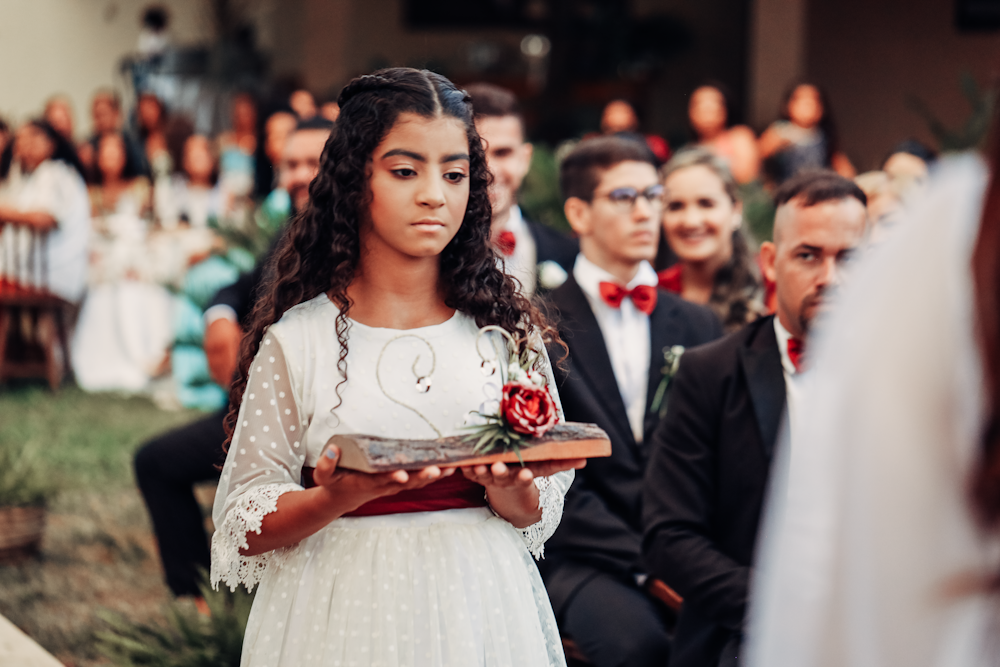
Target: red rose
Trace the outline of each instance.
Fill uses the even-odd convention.
[[[541,436],[556,423],[556,410],[554,402],[547,388],[532,384],[511,382],[503,386],[500,408],[500,414],[515,432],[531,436]]]

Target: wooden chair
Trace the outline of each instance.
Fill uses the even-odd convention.
[[[675,613],[679,613],[683,600],[679,594],[659,579],[649,578],[646,584],[646,592]],[[577,665],[589,665],[589,662],[572,639],[562,636],[562,643],[567,660],[570,667]]]
[[[70,353],[68,341],[68,320],[74,309],[74,305],[50,291],[48,285],[47,232],[30,230],[26,253],[21,243],[10,243],[0,247],[3,251],[4,275],[0,275],[0,384],[9,378],[41,377],[46,379],[53,391],[57,390],[64,376],[70,370]]]

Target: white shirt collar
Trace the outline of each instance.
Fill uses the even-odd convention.
[[[574,277],[586,295],[597,301],[601,300],[599,286],[601,282],[612,282],[620,285],[620,280],[585,257],[582,251],[576,258],[573,271]],[[639,285],[657,286],[658,282],[658,277],[654,269],[647,261],[642,261],[634,278],[624,287],[630,290]]]
[[[788,342],[793,336],[783,326],[780,322],[779,318],[776,314],[773,319],[775,332],[782,363],[783,369],[786,373],[795,376],[798,372],[788,353]]]
[[[599,283],[604,282],[621,283],[615,277],[589,260],[581,253],[576,258],[573,274],[591,308],[601,332],[619,391],[623,400],[631,429],[636,442],[642,442],[651,356],[650,317],[636,307],[631,299],[624,300],[618,308],[613,308],[601,298]],[[656,285],[658,281],[655,271],[648,262],[642,262],[636,275],[625,288],[632,289],[639,285]]]
[[[528,234],[528,230],[519,206],[515,204],[510,209],[508,218],[503,229],[514,233],[515,237],[519,238],[524,234]]]

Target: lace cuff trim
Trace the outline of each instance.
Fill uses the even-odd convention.
[[[210,579],[213,588],[217,590],[219,582],[224,582],[233,592],[241,582],[250,592],[259,582],[270,563],[280,564],[289,546],[254,556],[245,556],[238,550],[248,547],[247,532],[260,533],[263,517],[276,511],[277,500],[283,493],[303,489],[299,484],[290,483],[260,486],[245,493],[226,515],[223,525],[217,528],[212,538]]]
[[[520,530],[521,536],[529,551],[537,561],[544,558],[544,545],[548,538],[554,533],[560,522],[563,508],[564,497],[558,485],[554,484],[549,477],[539,477],[534,480],[539,492],[539,505],[542,510],[542,518],[536,523]]]

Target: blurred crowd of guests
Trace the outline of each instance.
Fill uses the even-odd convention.
[[[229,99],[229,128],[215,136],[199,135],[186,115],[168,112],[163,102],[149,91],[140,94],[128,116],[116,91],[99,89],[91,99],[91,135],[78,142],[73,111],[66,97],[52,97],[38,116],[16,128],[0,123],[0,278],[8,288],[16,285],[47,289],[68,302],[74,323],[70,357],[76,382],[87,390],[153,391],[164,404],[213,409],[226,402],[225,391],[211,380],[202,348],[202,313],[215,292],[252,269],[291,210],[290,198],[278,175],[286,138],[302,122],[333,123],[337,105],[318,105],[310,93],[299,89],[265,115],[252,94],[239,92]],[[28,260],[42,248],[44,271]]]
[[[229,99],[229,127],[214,137],[195,133],[190,118],[169,111],[155,94],[142,92],[128,115],[114,90],[98,90],[91,100],[91,135],[78,142],[73,109],[65,97],[52,97],[38,117],[14,129],[0,122],[0,221],[0,276],[9,283],[44,282],[48,288],[79,308],[71,354],[76,382],[90,390],[143,390],[172,369],[176,383],[159,394],[168,401],[211,410],[225,402],[225,394],[211,379],[200,346],[202,335],[199,313],[207,307],[212,294],[254,266],[290,209],[288,195],[277,179],[285,139],[298,123],[315,117],[335,121],[339,110],[333,100],[320,105],[307,90],[296,90],[266,115],[250,93],[236,93]],[[718,184],[709,234],[691,232],[686,219],[706,202],[680,194],[663,211],[663,241],[656,264],[663,286],[691,301],[711,305],[728,329],[744,325],[772,305],[773,288],[762,282],[753,252],[756,242],[740,227],[742,194],[751,183],[773,188],[804,169],[831,168],[852,179],[856,171],[840,147],[828,99],[817,85],[804,83],[791,87],[777,119],[759,138],[745,125],[732,125],[732,102],[723,84],[706,84],[691,92],[688,113],[693,145],[703,152],[686,154],[662,170],[667,190],[678,193]],[[933,152],[910,140],[886,158],[882,170],[859,175],[858,182],[869,196],[873,220],[889,221],[909,187],[925,178]],[[661,136],[642,134],[636,109],[624,99],[607,103],[601,118],[601,134],[644,140],[659,167],[667,163],[673,150]],[[536,278],[525,242],[509,261],[528,292],[534,291]],[[27,271],[32,235],[45,236],[47,275]],[[502,187],[515,192],[531,163],[529,150]],[[511,206],[510,235],[531,224],[534,237],[550,231],[521,219],[519,209]],[[545,281],[559,280],[569,261],[543,263]]]

